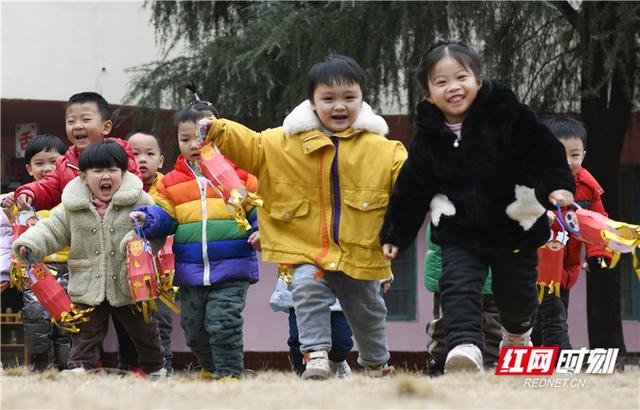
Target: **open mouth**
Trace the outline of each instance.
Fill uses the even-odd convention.
[[[140,172],[143,173],[147,171],[148,169],[148,168],[144,166],[140,166],[139,169]]]
[[[348,115],[344,114],[336,114],[331,116],[332,119],[338,121],[346,120],[348,117]]]
[[[455,95],[451,97],[450,97],[448,101],[450,103],[455,104],[461,102],[464,98],[464,96],[462,95]]]
[[[112,184],[108,182],[105,182],[100,185],[100,191],[101,193],[106,195],[110,193],[111,192]]]
[[[76,135],[74,136],[77,141],[82,141],[86,139],[87,139],[87,135]]]

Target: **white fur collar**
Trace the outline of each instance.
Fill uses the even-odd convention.
[[[291,136],[301,132],[317,129],[321,129],[321,123],[312,108],[309,100],[305,100],[296,107],[292,112],[288,114],[283,123],[283,127],[286,135]],[[363,105],[358,117],[351,126],[352,129],[362,129],[374,133],[384,135],[388,134],[388,126],[384,119],[380,116],[375,114],[370,106],[364,101]]]
[[[89,208],[90,202],[90,192],[88,187],[78,176],[68,183],[63,192],[62,197],[62,203],[68,210],[76,210]],[[143,190],[143,185],[141,179],[129,172],[125,170],[120,188],[113,196],[111,201],[114,205],[123,206],[134,204],[139,198]]]

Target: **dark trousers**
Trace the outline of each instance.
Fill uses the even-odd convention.
[[[499,320],[499,314],[494,298],[492,294],[482,294],[482,322],[485,345],[483,352],[483,360],[486,367],[498,362],[499,352],[499,345],[502,339],[501,325]],[[431,356],[438,366],[443,366],[445,362],[447,353],[445,338],[446,338],[440,303],[440,292],[434,293],[433,319],[427,323],[426,330],[427,335],[431,338],[427,345],[427,351]]]
[[[440,280],[441,298],[447,347],[448,351],[460,344],[474,344],[484,351],[484,341],[483,337],[481,292],[489,267],[491,267],[493,277],[492,289],[502,326],[510,333],[520,334],[529,330],[532,326],[537,306],[536,267],[538,260],[536,249],[524,249],[516,253],[479,252],[457,246],[443,246],[443,274]]]
[[[75,368],[82,367],[86,369],[94,369],[98,362],[103,341],[108,329],[108,320],[110,315],[116,318],[125,329],[132,341],[138,354],[139,364],[143,372],[150,373],[161,369],[164,364],[164,351],[160,340],[157,322],[153,319],[151,323],[145,323],[142,314],[137,312],[134,314],[130,305],[114,307],[107,302],[103,302],[88,314],[89,321],[79,326],[80,332],[72,335],[72,345],[69,360],[69,368]],[[87,305],[79,305],[80,309],[86,309]]]
[[[542,301],[539,306],[537,311],[536,318],[531,338],[534,346],[557,346],[563,349],[571,349],[568,331],[568,317],[569,289],[563,287],[560,291],[560,297],[545,291]]]
[[[153,311],[152,315],[157,321],[161,340],[165,354],[165,369],[170,372],[172,371],[172,358],[173,356],[171,344],[172,322],[172,312],[165,304],[158,300],[156,300],[158,311]],[[137,353],[133,344],[125,329],[115,317],[112,317],[114,327],[118,341],[118,369],[129,370],[133,368],[139,367]]]
[[[353,349],[352,331],[346,318],[342,311],[331,311],[331,337],[332,345],[328,355],[330,360],[334,362],[341,362],[347,359],[348,354]],[[303,355],[300,350],[301,344],[299,340],[296,314],[292,307],[289,312],[289,337],[287,341],[290,351],[291,362],[297,374],[301,375],[305,369],[305,365],[303,361]]]
[[[185,332],[186,343],[197,358],[200,366],[218,377],[231,376],[241,376],[244,370],[243,355],[243,319],[242,315],[246,302],[246,296],[249,285],[249,280],[235,280],[218,283],[208,286],[182,286],[178,294],[182,309],[181,324]]]
[[[622,317],[620,281],[620,268],[611,269],[604,269],[595,264],[590,264],[590,269],[586,276],[587,300],[587,315],[589,344],[590,348],[619,348],[622,355],[626,352],[622,327]]]

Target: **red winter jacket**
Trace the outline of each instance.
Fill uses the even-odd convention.
[[[574,200],[582,207],[608,216],[602,204],[601,196],[604,192],[603,188],[585,168],[581,168],[575,177],[576,191]],[[561,286],[565,288],[571,288],[576,282],[580,273],[581,261],[582,242],[572,237],[568,242],[565,250],[565,254]],[[611,254],[600,248],[590,245],[586,245],[586,257],[603,257],[611,260]]]
[[[32,199],[32,206],[37,210],[50,210],[61,202],[61,197],[64,187],[74,178],[79,175],[79,154],[76,146],[71,146],[67,152],[56,161],[55,168],[45,178],[21,186],[15,192],[15,198],[24,193]],[[141,175],[137,167],[133,153],[127,141],[117,138],[105,138],[104,141],[113,141],[121,145],[125,150],[129,158],[128,165],[128,171],[141,178]]]

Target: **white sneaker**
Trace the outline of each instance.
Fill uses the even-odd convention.
[[[167,377],[167,371],[164,367],[156,371],[152,372],[148,374],[148,380],[151,381],[155,381],[168,378]]]
[[[502,340],[499,346],[500,350],[505,346],[533,346],[530,338],[532,330],[530,328],[527,332],[520,334],[511,333],[502,328],[501,327],[502,336]]]
[[[306,368],[302,375],[302,379],[325,380],[329,378],[331,371],[327,351],[316,351],[314,352],[308,352],[304,354],[304,360]]]
[[[483,362],[482,353],[476,345],[472,344],[462,344],[454,347],[448,354],[445,363],[444,369],[445,373],[462,371],[483,372]]]
[[[83,375],[87,373],[87,372],[84,368],[80,367],[76,368],[61,370],[60,375],[63,376],[74,376]]]
[[[352,376],[352,370],[346,360],[339,362],[334,362],[330,360],[329,363],[331,371],[331,375],[339,378],[346,378]]]
[[[385,363],[384,365],[380,365],[376,367],[365,367],[364,372],[365,377],[379,378],[383,378],[387,379],[395,372],[395,368]]]

